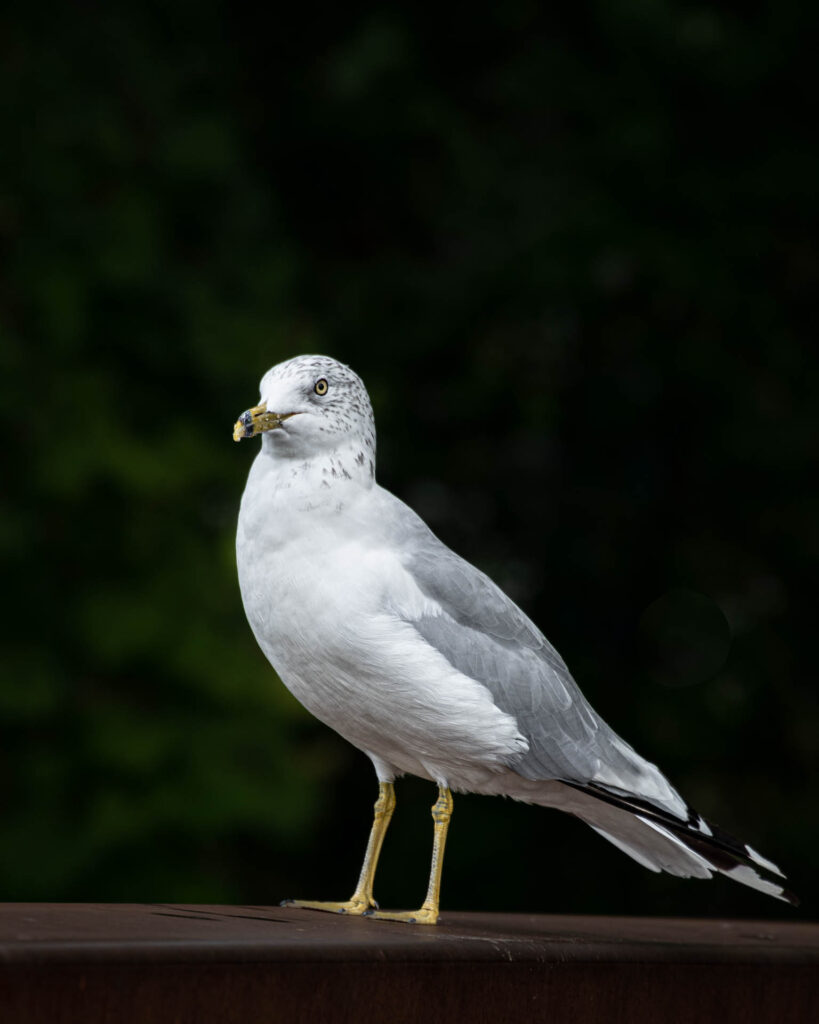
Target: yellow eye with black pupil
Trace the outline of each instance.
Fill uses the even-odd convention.
[[[314,386],[314,391],[317,395],[322,396],[326,394],[328,390],[328,383],[326,379],[322,378],[317,381]]]

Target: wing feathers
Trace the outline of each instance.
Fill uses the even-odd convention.
[[[777,866],[722,829],[705,820],[689,808],[686,822],[636,796],[609,792],[602,786],[569,784],[574,789],[622,812],[616,819],[618,827],[615,836],[609,820],[603,815],[605,823],[602,828],[597,825],[594,807],[585,802],[577,812],[588,824],[642,864],[648,856],[664,870],[696,877],[708,877],[713,870],[744,884],[797,906],[798,898],[780,883],[784,876]],[[662,860],[670,853],[648,840],[642,831],[647,826],[652,832],[662,836],[678,851],[676,862],[683,854],[682,869]],[[641,855],[637,857],[631,850],[635,850]]]
[[[646,867],[685,876],[710,877],[713,870],[795,905],[798,900],[770,876],[783,877],[777,866],[692,811],[655,766],[642,758],[595,714],[577,686],[561,657],[524,613],[485,575],[445,547],[415,515],[402,506],[409,543],[403,565],[428,603],[428,613],[407,616],[408,623],[456,669],[487,687],[499,709],[514,717],[530,748],[508,764],[515,773],[530,781],[558,780],[594,799],[580,802],[574,812],[610,841]]]

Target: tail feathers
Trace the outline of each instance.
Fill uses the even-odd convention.
[[[589,824],[592,828],[642,865],[654,871],[662,870],[685,877],[710,878],[715,871],[776,898],[798,906],[798,898],[780,883],[784,876],[777,866],[723,830],[706,821],[690,809],[686,822],[636,796],[613,791],[596,784],[581,785],[565,783],[588,798],[578,804],[575,813]]]
[[[632,858],[642,866],[658,874],[662,869],[656,862],[645,855],[634,845],[627,842],[624,838],[616,836],[609,831],[604,830],[603,828],[588,822],[593,830],[613,844],[624,853]]]

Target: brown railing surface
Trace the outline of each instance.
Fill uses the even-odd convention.
[[[166,1024],[309,1022],[529,1022],[648,1022],[699,1024],[819,1022],[819,925],[801,923],[447,913],[433,929],[277,907],[91,904],[0,904],[0,1024]]]

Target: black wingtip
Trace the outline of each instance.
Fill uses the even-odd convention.
[[[717,826],[703,818],[689,807],[687,821],[677,818],[665,809],[657,806],[637,795],[615,792],[602,785],[593,783],[584,785],[569,782],[565,784],[631,813],[643,820],[649,818],[661,825],[686,847],[703,860],[713,869],[732,879],[797,907],[801,904],[799,898],[783,886],[784,874],[771,862],[766,860],[754,850]]]

